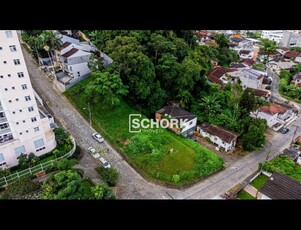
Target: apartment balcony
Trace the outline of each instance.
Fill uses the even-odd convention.
[[[7,118],[5,117],[1,117],[0,120],[0,124],[6,122],[7,122]]]
[[[13,140],[14,139],[12,134],[11,133],[9,134],[4,136],[0,136],[0,145],[5,144],[3,143],[7,143]]]
[[[11,130],[8,126],[8,128],[2,129],[0,129],[0,135],[3,135],[8,133],[12,131]]]

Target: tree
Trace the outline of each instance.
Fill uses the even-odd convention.
[[[276,42],[268,39],[261,39],[259,43],[260,47],[260,51],[266,54],[266,58],[265,63],[268,61],[269,55],[275,51],[277,47]]]
[[[116,185],[118,180],[118,175],[119,177],[118,171],[114,168],[110,168],[106,169],[102,167],[98,167],[94,169],[98,172],[98,173],[102,180],[105,182],[111,187]]]
[[[257,100],[253,92],[249,92],[248,90],[244,90],[244,91],[239,101],[239,107],[241,111],[241,118],[246,117],[244,116],[249,116],[250,112],[255,111],[257,108],[258,107]]]
[[[261,147],[265,142],[265,136],[264,134],[267,128],[267,125],[266,120],[260,119],[253,119],[248,129],[248,132],[243,135],[242,139],[243,149],[249,151],[253,151]]]
[[[221,105],[220,107],[219,102],[216,95],[215,94],[212,94],[205,96],[202,98],[201,99],[200,108],[203,112],[207,118],[208,119],[213,116],[217,114],[221,111]]]
[[[100,99],[102,100],[112,108],[120,103],[119,97],[121,96],[125,96],[128,92],[127,87],[123,84],[119,74],[116,72],[112,73],[106,72],[102,72],[98,70],[96,70],[91,74],[95,81],[91,81],[89,85],[88,84],[86,90],[88,94],[90,94],[94,101],[98,101]]]
[[[222,51],[223,48],[227,48],[228,50],[230,42],[228,38],[223,34],[216,34],[214,37],[214,39],[219,46],[219,47]]]
[[[73,170],[69,170],[65,171],[61,171],[55,174],[50,176],[46,183],[42,186],[42,190],[41,199],[65,199],[69,200],[90,199],[102,199],[106,198],[104,193],[111,193],[111,190],[109,188],[102,186],[104,195],[99,194],[100,187],[95,188],[91,182],[82,179],[79,173]]]

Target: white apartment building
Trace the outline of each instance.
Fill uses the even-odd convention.
[[[281,30],[263,30],[261,36],[261,38],[263,38],[275,41],[278,45],[280,43],[283,37],[283,32],[285,31]]]
[[[29,154],[31,152],[39,156],[53,150],[56,146],[55,136],[49,125],[48,117],[39,111],[30,80],[26,65],[16,31],[10,30],[0,30],[0,168],[10,167],[18,164],[18,156],[22,153]]]
[[[284,31],[282,40],[281,41],[281,45],[284,47],[288,47],[301,46],[301,34],[299,34],[299,31],[291,31],[288,30]]]

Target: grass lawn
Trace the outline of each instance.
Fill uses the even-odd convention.
[[[266,176],[262,174],[260,175],[259,175],[256,179],[252,181],[251,185],[257,189],[259,190],[266,182],[267,181],[269,177]]]
[[[238,193],[236,197],[241,200],[255,200],[255,198],[247,192],[244,190],[242,190],[242,191]]]
[[[91,101],[90,104],[93,126],[98,131],[117,149],[126,157],[128,161],[135,165],[137,170],[141,172],[144,176],[150,179],[159,181],[174,185],[185,185],[194,182],[219,170],[223,167],[223,161],[221,158],[199,144],[181,136],[175,134],[168,130],[162,129],[144,130],[140,133],[129,133],[129,114],[141,114],[136,110],[131,108],[128,104],[121,100],[121,104],[112,109],[100,101],[97,103]],[[64,93],[69,100],[88,121],[89,119],[89,113],[87,109],[89,99],[85,91],[85,86],[93,79],[89,78],[82,81]],[[168,152],[173,149],[172,153]]]
[[[278,156],[264,165],[264,170],[272,173],[276,171],[280,173],[284,174],[300,182],[301,182],[301,167],[296,163],[292,160],[286,156]]]

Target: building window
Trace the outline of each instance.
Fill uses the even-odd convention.
[[[0,162],[3,163],[1,162],[5,161],[5,159],[3,153],[0,153]]]
[[[30,112],[34,111],[34,108],[31,106],[32,107],[28,107],[28,111]]]
[[[8,88],[5,88],[5,91],[8,91]]]
[[[20,109],[19,112],[22,112],[22,109]]]
[[[17,99],[16,97],[16,101],[19,101],[18,97]]]
[[[16,155],[19,156],[23,153],[24,155],[26,151],[25,148],[25,146],[24,145],[19,147],[18,147],[14,149]]]
[[[24,123],[27,121],[23,120],[23,124]]]
[[[39,130],[39,127],[35,127],[34,130],[36,132],[40,131]]]
[[[192,121],[188,123],[190,124],[188,125],[192,125],[193,121]]]
[[[12,90],[15,90],[15,87],[12,87]]]
[[[11,112],[14,114],[15,114],[15,111]]]
[[[35,147],[36,149],[40,148],[44,146],[44,142],[42,137],[41,139],[39,139],[35,141],[34,142]]]
[[[11,52],[13,52],[17,51],[16,48],[16,46],[14,45],[10,45],[12,46],[9,46]]]
[[[8,74],[8,77],[11,77],[11,74]]]
[[[15,59],[13,60],[15,65],[20,65],[20,60],[19,59]]]
[[[25,101],[30,101],[31,99],[31,97],[29,96],[25,96]]]
[[[36,122],[37,121],[36,117],[35,117],[31,118],[32,123],[33,122]]]
[[[27,89],[27,85],[26,84],[22,84],[21,86],[23,90]]]
[[[0,50],[3,50],[2,46],[1,48],[0,46]]]
[[[80,76],[80,72],[77,72],[78,76],[79,78]]]
[[[22,132],[20,132],[19,135],[22,135]]]
[[[0,129],[4,129],[8,128],[8,123],[3,123],[5,124],[0,124]]]
[[[7,64],[7,61],[3,61],[4,64]]]
[[[13,37],[12,32],[13,31],[5,31],[6,37],[7,38],[12,38]]]
[[[26,133],[29,133],[28,129],[27,131],[26,129]]]
[[[1,75],[0,78],[3,78],[3,75]]]
[[[17,125],[19,125],[19,122],[16,122]]]
[[[24,77],[24,73],[22,72],[18,72],[20,73],[17,73],[19,78],[23,78]]]
[[[12,100],[7,101],[10,103],[12,103]]]

